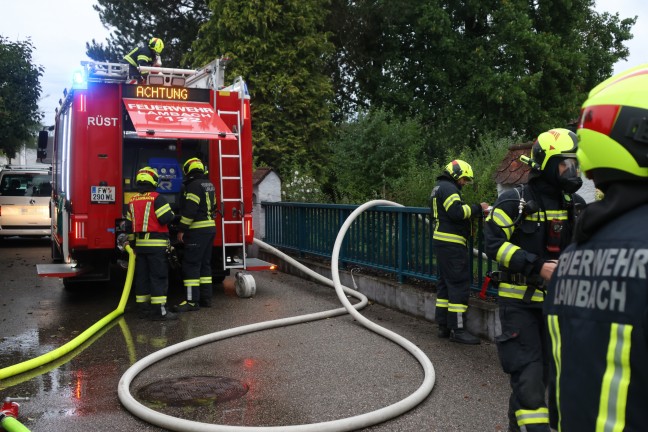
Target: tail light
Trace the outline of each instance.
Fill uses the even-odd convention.
[[[88,245],[88,240],[86,232],[88,217],[87,215],[72,215],[70,219],[70,238],[76,246],[84,245]]]
[[[250,215],[246,215],[244,219],[244,239],[245,243],[252,243],[253,239],[254,233],[252,225],[252,219]]]

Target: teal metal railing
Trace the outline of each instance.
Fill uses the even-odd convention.
[[[429,215],[429,208],[384,206],[374,207],[360,215],[349,228],[341,249],[339,260],[342,265],[355,265],[392,273],[400,283],[405,282],[409,278],[431,281],[437,281],[436,262],[432,239],[433,229]],[[330,259],[334,243],[339,230],[346,219],[358,206],[348,205],[320,204],[281,202],[262,202],[265,212],[265,242],[276,247],[304,256],[309,254]],[[475,236],[469,240],[470,271],[473,276],[471,288],[480,291],[486,272],[492,270],[494,263],[483,256],[482,220],[475,222]],[[487,293],[494,296],[495,290],[490,286]],[[474,248],[478,253],[472,253]]]

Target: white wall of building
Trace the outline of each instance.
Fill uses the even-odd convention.
[[[33,165],[37,164],[36,149],[26,149],[24,146],[21,150],[16,153],[16,157],[11,159],[11,165]],[[3,153],[0,157],[0,165],[9,164],[9,160]]]
[[[255,237],[261,239],[265,239],[265,213],[263,207],[261,206],[261,202],[281,202],[281,181],[278,175],[274,171],[270,171],[266,176],[259,184],[254,187],[253,194],[253,228],[255,232]]]

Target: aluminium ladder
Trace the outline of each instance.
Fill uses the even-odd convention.
[[[233,141],[227,141],[219,140],[219,157],[221,205],[221,216],[222,220],[221,229],[221,233],[223,241],[222,248],[222,256],[224,269],[246,269],[246,256],[244,224],[245,208],[244,208],[242,168],[241,115],[241,111],[224,111],[218,110],[218,115],[236,115],[236,131],[233,131],[236,138],[236,153],[223,153],[223,149],[224,145],[232,145]],[[235,261],[227,262],[227,247],[242,247],[242,261]],[[224,176],[223,167],[223,163],[224,159],[236,159],[237,172],[232,175]],[[240,241],[237,239],[228,239],[227,235],[228,231],[227,226],[238,226],[240,229]],[[239,207],[232,207],[231,220],[226,217],[226,203],[238,203]],[[224,187],[225,182],[236,183],[236,187]],[[237,191],[230,196],[226,196],[226,191]]]

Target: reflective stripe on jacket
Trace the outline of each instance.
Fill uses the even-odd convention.
[[[555,379],[555,391],[550,392],[550,405],[556,408],[552,412],[552,423],[556,429],[564,431],[648,431],[648,312],[648,204],[644,204],[605,224],[585,242],[571,245],[561,254],[554,276],[548,287],[544,310],[547,318],[552,347],[551,377]]]
[[[142,46],[134,49],[123,57],[124,60],[134,67],[145,66],[151,66],[156,56],[154,52],[147,46]]]
[[[568,196],[564,198],[557,194],[547,195],[532,191],[530,184],[519,188],[503,192],[498,198],[491,213],[487,218],[484,228],[485,240],[485,250],[489,258],[496,260],[502,270],[538,278],[539,267],[535,265],[538,260],[557,259],[560,253],[571,241],[574,219],[567,207],[567,203],[576,202],[585,202],[578,195]],[[542,290],[536,289],[527,293],[528,286],[508,283],[499,283],[498,296],[503,299],[522,302],[540,303],[545,299]],[[532,213],[523,215],[517,223],[512,223],[518,218],[520,198],[524,198],[526,202],[533,201],[542,206]],[[550,235],[549,231],[557,222],[560,226],[560,231],[553,234],[557,236],[557,250],[552,250],[548,247]]]
[[[216,205],[215,189],[213,184],[204,175],[190,180],[185,184],[184,192],[180,204],[180,212],[181,216],[179,226],[181,231],[198,229],[207,232],[216,232],[215,225],[214,212]]]
[[[471,237],[471,218],[481,216],[481,206],[477,204],[473,205],[468,205],[463,202],[459,188],[454,180],[444,174],[438,177],[438,182],[432,192],[431,199],[431,205],[432,215],[436,222],[433,235],[433,240],[460,244],[466,247],[468,237]]]
[[[168,220],[170,219],[163,217],[168,213],[172,214],[170,220],[174,219],[173,218],[173,213],[168,203],[158,201],[158,209],[155,202],[160,195],[156,192],[147,192],[134,195],[129,202],[129,211],[127,217],[133,224],[133,232],[137,233],[146,232],[144,233],[159,232],[168,232],[168,228],[164,224],[160,223],[160,218]]]

